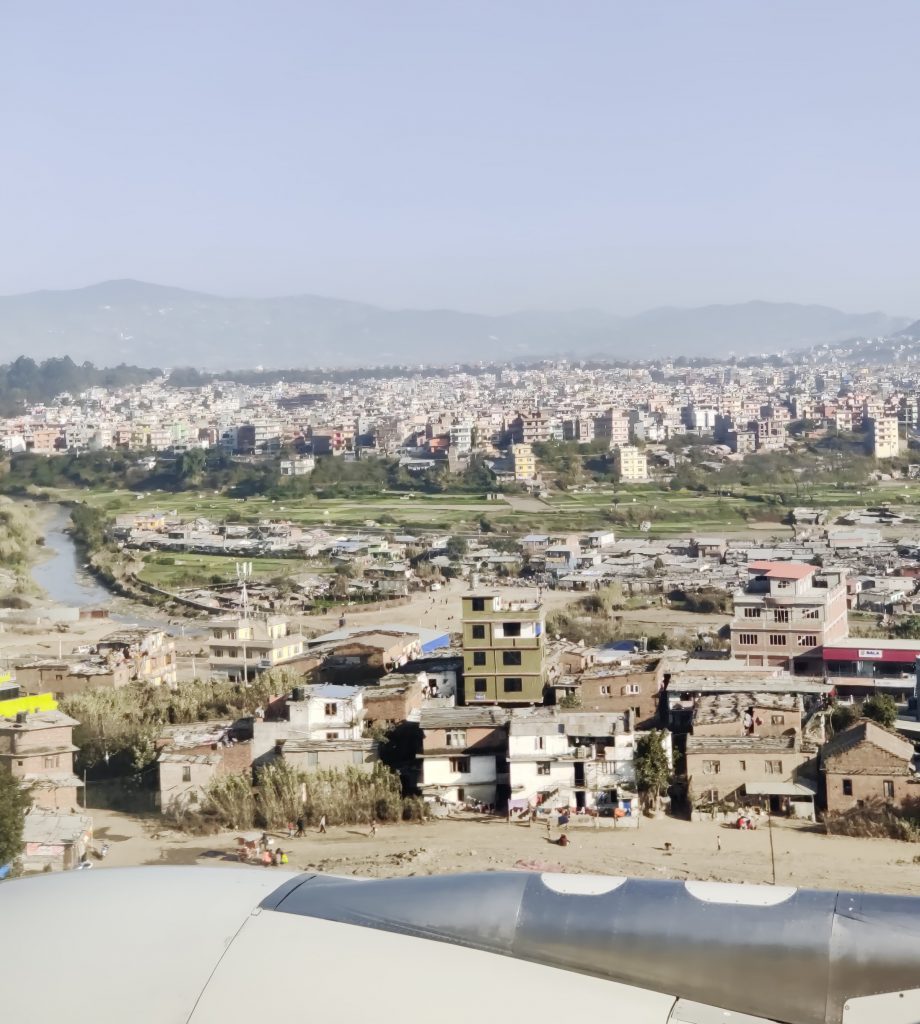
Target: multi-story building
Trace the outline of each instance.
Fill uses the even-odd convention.
[[[512,444],[511,451],[515,481],[528,481],[536,478],[536,464],[531,444]]]
[[[620,482],[644,482],[648,480],[648,473],[647,458],[644,452],[635,446],[629,445],[622,445],[615,449],[615,465]]]
[[[544,699],[544,623],[542,605],[536,601],[508,601],[495,593],[474,593],[462,597],[463,620],[464,686],[465,703],[542,704]]]
[[[210,624],[209,657],[209,669],[212,674],[223,675],[236,680],[249,680],[262,672],[291,662],[304,654],[304,638],[302,634],[289,632],[289,623],[282,617],[268,617],[264,619],[234,618],[215,620]]]
[[[455,421],[451,424],[449,433],[450,441],[450,446],[455,449],[460,453],[465,453],[471,451],[472,447],[472,424],[464,421]]]
[[[848,635],[846,572],[824,572],[816,579],[817,567],[803,563],[759,561],[748,564],[749,579],[745,589],[734,594],[734,616],[731,626],[731,654],[753,666],[807,667],[808,662],[820,657],[820,648]]]
[[[884,459],[897,457],[900,449],[898,422],[896,418],[879,416],[868,419],[869,431],[869,449],[872,456],[877,459]]]
[[[83,783],[73,772],[73,757],[78,748],[72,742],[72,730],[80,723],[58,710],[48,710],[34,713],[20,712],[12,719],[0,719],[0,770],[7,770],[29,792],[34,805],[45,809],[72,808],[77,807],[77,794]]]
[[[804,765],[814,758],[814,754],[805,749],[800,738],[794,735],[774,737],[755,736],[694,735],[687,737],[685,759],[689,794],[692,803],[713,803],[729,800],[739,802],[750,796],[762,796],[764,789],[775,789],[774,795],[805,795],[811,791],[804,787],[801,791],[797,790],[799,774]]]
[[[441,708],[422,708],[420,715],[422,738],[420,789],[426,798],[437,798],[450,802],[463,802],[469,800],[491,805],[503,804],[509,798],[510,790],[507,756],[507,733],[508,711],[498,707],[464,708],[451,707]]]
[[[163,630],[138,627],[127,627],[106,636],[94,646],[92,653],[114,666],[122,664],[128,665],[132,680],[155,685],[175,686],[177,678],[175,640]]]
[[[629,714],[564,711],[557,708],[514,709],[509,722],[508,755],[512,804],[517,808],[539,806],[576,808],[615,807],[624,805],[630,811],[636,794],[634,759],[636,737]]]

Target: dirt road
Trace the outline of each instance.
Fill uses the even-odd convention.
[[[424,823],[381,826],[373,839],[365,826],[334,827],[324,836],[312,831],[303,839],[288,839],[285,832],[276,833],[276,842],[290,854],[289,869],[377,877],[492,870],[527,869],[770,884],[773,880],[770,830],[763,826],[754,832],[741,832],[716,823],[642,818],[639,829],[595,830],[589,825],[569,828],[570,844],[563,848],[548,840],[559,835],[538,825],[507,824],[504,819],[465,818]],[[781,821],[771,830],[777,884],[830,889],[835,888],[913,894],[920,888],[920,846],[896,841],[827,837],[818,827]],[[98,868],[156,864],[238,864],[234,832],[199,838],[169,831],[157,817],[145,818],[93,810],[96,841],[110,843],[110,853]],[[250,870],[275,870],[252,866]]]

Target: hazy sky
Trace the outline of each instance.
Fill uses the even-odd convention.
[[[848,310],[920,315],[920,63],[917,59],[920,1],[850,0],[597,0],[152,0],[0,0],[0,293],[81,285],[125,276],[228,294],[318,293],[396,306],[442,306],[485,311],[592,306],[625,313],[660,304],[690,305],[757,298],[828,303]]]

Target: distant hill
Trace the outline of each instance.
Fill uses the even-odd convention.
[[[591,310],[560,312],[529,311],[494,317],[446,310],[391,310],[360,303],[308,295],[262,299],[229,298],[122,279],[70,291],[43,291],[0,298],[0,360],[12,360],[23,353],[37,359],[66,354],[101,365],[197,366],[210,369],[326,365],[350,366],[404,363],[526,359],[554,355],[617,358],[771,352],[848,338],[893,333],[909,321],[877,313],[850,315],[828,307],[756,302],[685,309],[661,308],[628,318]]]
[[[899,337],[910,338],[914,340],[920,340],[920,320],[917,320],[898,331],[896,336]]]

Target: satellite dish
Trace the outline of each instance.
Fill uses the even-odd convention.
[[[640,524],[639,528],[641,532],[648,532],[651,528],[651,522],[647,520],[643,520]]]

